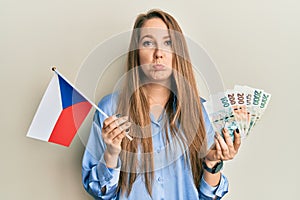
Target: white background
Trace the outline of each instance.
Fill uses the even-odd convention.
[[[84,190],[81,183],[81,162],[84,146],[77,135],[69,148],[43,142],[25,137],[30,124],[44,92],[53,74],[50,70],[51,65],[58,65],[61,73],[74,83],[81,65],[90,52],[99,44],[115,34],[130,30],[137,15],[152,8],[160,8],[170,13],[178,20],[185,34],[204,47],[217,65],[227,88],[231,88],[236,84],[243,84],[263,89],[272,94],[271,102],[266,112],[250,136],[245,140],[237,157],[232,161],[226,162],[224,171],[230,182],[230,190],[224,199],[231,200],[278,199],[295,199],[298,194],[299,177],[299,124],[298,120],[299,104],[299,94],[300,40],[300,2],[295,0],[251,0],[246,1],[228,0],[193,1],[189,0],[174,1],[124,0],[112,1],[70,0],[61,1],[55,0],[35,1],[0,0],[0,72],[1,101],[0,122],[1,132],[0,153],[1,157],[0,172],[0,199],[20,199],[71,200],[92,199]],[[91,122],[89,117],[80,129],[80,134],[87,135]],[[97,102],[110,89],[106,87],[102,90],[98,90],[93,101]]]

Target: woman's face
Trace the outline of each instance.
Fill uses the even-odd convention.
[[[141,29],[139,44],[139,61],[143,71],[146,76],[150,82],[162,82],[169,81],[170,77],[172,73],[172,59],[173,55],[172,50],[172,42],[166,25],[161,19],[157,18],[148,19],[144,24]]]

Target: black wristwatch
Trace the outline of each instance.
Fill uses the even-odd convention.
[[[206,164],[205,160],[203,160],[203,168],[210,173],[214,174],[218,172],[222,169],[223,165],[223,161],[222,160],[216,164],[211,168],[209,168]]]

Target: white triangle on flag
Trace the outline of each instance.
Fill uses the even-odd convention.
[[[45,93],[44,94],[37,111],[34,117],[30,127],[27,134],[27,137],[29,137],[41,140],[48,141],[48,140],[57,121],[63,109],[62,105],[59,82],[57,74],[55,74],[51,80]]]

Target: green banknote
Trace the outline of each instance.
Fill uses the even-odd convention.
[[[239,127],[234,115],[231,107],[227,97],[226,97],[224,93],[219,93],[210,97],[210,100],[206,102],[203,104],[211,122],[213,126],[215,132],[217,132],[222,135],[222,131],[225,127],[228,131],[233,141],[234,139],[234,129],[235,131]]]
[[[253,128],[256,124],[261,118],[266,109],[267,106],[270,101],[271,97],[271,94],[268,93],[264,91],[261,94],[261,98],[259,104],[258,108],[257,106],[256,109],[256,118],[251,128]]]
[[[247,135],[249,134],[251,130],[254,126],[258,117],[259,108],[261,103],[262,98],[263,90],[258,89],[254,88],[251,88],[247,86],[245,86],[245,88],[251,95],[251,105],[249,106],[250,118],[250,124],[248,130]]]

